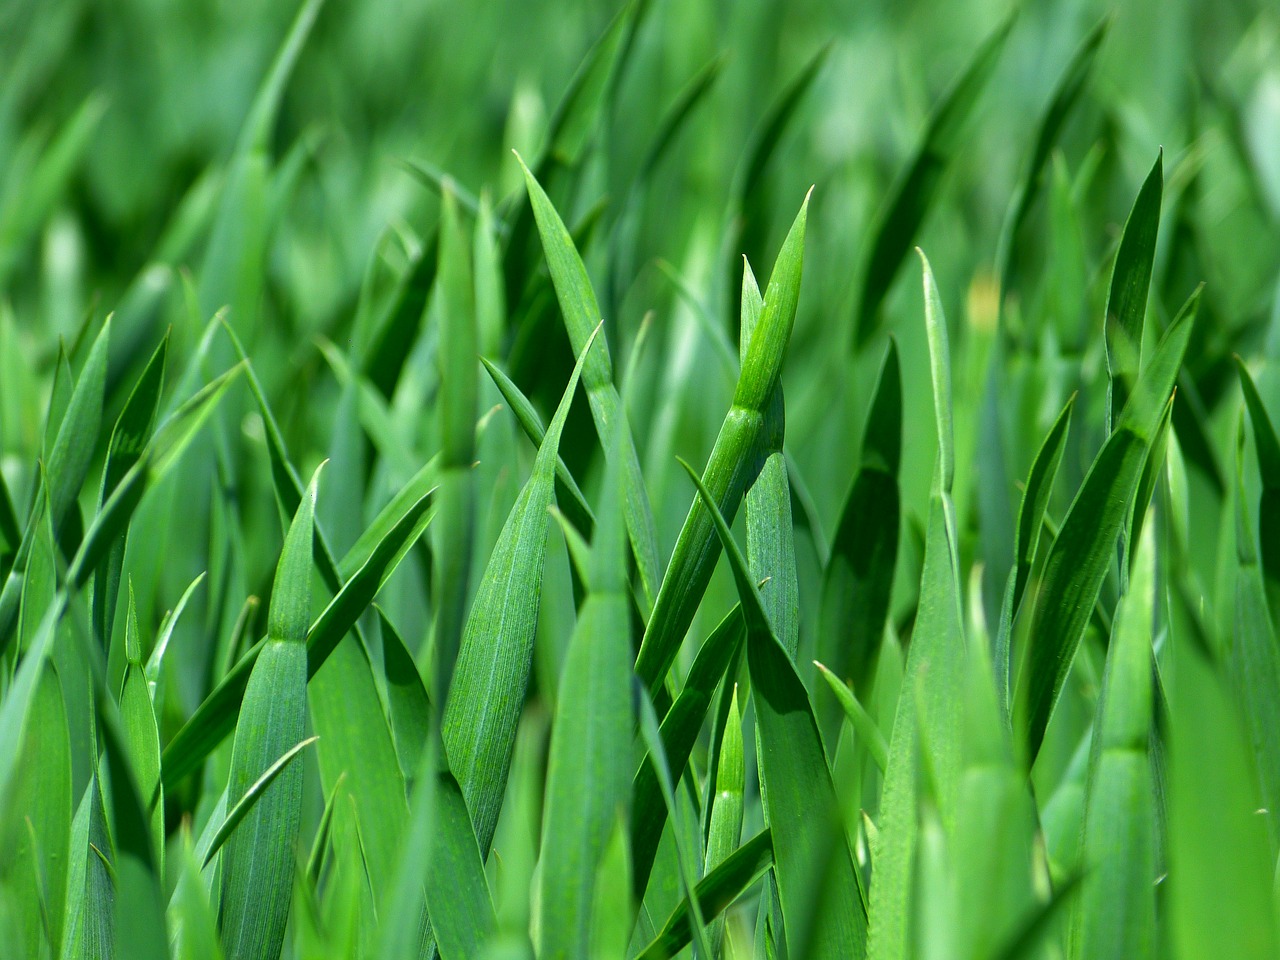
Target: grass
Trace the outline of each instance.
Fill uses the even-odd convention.
[[[528,4],[126,3],[110,18],[80,0],[43,4],[0,5],[0,799],[0,955],[43,960],[97,958],[820,958],[1018,960],[1280,957],[1280,171],[1273,154],[1280,19],[1270,5],[915,4],[893,15],[852,4]]]

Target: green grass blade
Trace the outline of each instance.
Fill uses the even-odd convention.
[[[1136,552],[1133,574],[1116,616],[1094,731],[1097,752],[1088,787],[1083,836],[1086,875],[1077,905],[1071,956],[1082,958],[1135,958],[1156,956],[1156,799],[1148,750],[1153,694],[1153,616],[1156,608],[1154,539],[1149,528]]]
[[[879,727],[857,698],[853,691],[830,670],[822,664],[815,662],[820,673],[829,685],[845,715],[849,720],[858,738],[866,747],[877,766],[882,772],[886,771],[888,758],[888,745]]]
[[[799,295],[808,204],[807,196],[778,256],[765,296],[765,308],[753,334],[733,399],[707,463],[702,480],[712,492],[717,509],[731,520],[755,469],[756,448],[764,428],[766,410],[777,384],[794,321]],[[656,600],[636,662],[636,673],[651,691],[659,689],[673,661],[709,581],[719,550],[711,515],[700,499],[695,498],[682,528]]]
[[[1064,453],[1075,399],[1074,394],[1058,417],[1039,449],[1028,476],[1018,514],[1014,567],[1010,574],[1008,587],[1002,605],[993,657],[997,689],[1002,715],[1009,717],[1009,686],[1011,678],[1011,638],[1012,622],[1018,611],[1030,579],[1039,544],[1049,500]]]
[[[842,506],[822,583],[822,618],[818,652],[838,677],[850,679],[854,690],[866,696],[870,690],[888,614],[898,547],[900,520],[899,466],[902,431],[902,391],[897,344],[891,340],[881,367],[863,436],[861,465]]]
[[[619,421],[610,449],[591,557],[590,584],[573,631],[560,680],[549,755],[542,837],[539,957],[569,959],[585,955],[590,942],[592,901],[598,872],[610,834],[629,799],[629,763],[635,719],[631,708],[631,674],[632,652],[626,566],[626,535],[621,477],[626,439]]]
[[[1142,367],[1142,344],[1148,293],[1153,268],[1163,189],[1162,150],[1141,188],[1126,222],[1114,263],[1105,314],[1105,336],[1110,395],[1109,422],[1115,422]]]
[[[134,777],[142,797],[153,799],[150,810],[151,836],[157,873],[163,877],[164,859],[164,799],[160,781],[160,748],[158,724],[150,691],[141,660],[140,638],[133,592],[130,585],[125,640],[126,669],[119,699],[119,711]]]
[[[772,830],[776,876],[791,949],[807,948],[806,957],[859,957],[865,954],[867,930],[866,900],[847,845],[836,793],[807,691],[768,622],[758,589],[710,491],[691,468],[685,465],[714,521],[732,568],[747,627],[748,657],[759,726],[761,778],[767,785],[764,798],[766,816]],[[802,943],[796,943],[802,931],[808,934]]]
[[[701,913],[707,917],[717,917],[740,896],[762,877],[774,862],[771,833],[767,828],[735,850],[713,870],[709,871],[697,885],[695,894]],[[692,940],[689,925],[689,901],[685,900],[680,903],[667,920],[657,938],[639,954],[639,960],[665,960],[678,954]]]
[[[222,960],[223,955],[216,928],[216,918],[200,875],[200,869],[189,831],[184,830],[180,843],[181,873],[167,913],[172,960]]]
[[[1035,592],[1031,614],[1031,644],[1023,651],[1014,700],[1015,728],[1025,740],[1027,764],[1033,763],[1103,580],[1115,554],[1115,545],[1125,523],[1156,431],[1163,416],[1190,337],[1198,300],[1198,292],[1193,294],[1169,328],[1142,375],[1111,436],[1094,461],[1048,553],[1042,579]]]
[[[1051,155],[1091,76],[1098,52],[1111,24],[1111,17],[1103,19],[1088,33],[1075,52],[1055,86],[1049,102],[1039,121],[1033,148],[1010,207],[1010,213],[999,238],[997,260],[1002,293],[1007,290],[1014,279],[1014,264],[1018,240],[1038,194],[1042,190]]]
[[[432,818],[435,837],[426,877],[427,904],[443,960],[460,960],[481,955],[483,947],[495,928],[496,923],[481,852],[478,846],[461,788],[452,776],[441,773],[434,784]]]
[[[665,754],[677,769],[684,770],[706,718],[716,689],[728,670],[744,638],[741,607],[737,606],[724,618],[702,645],[677,697],[661,723],[661,737]],[[661,787],[652,763],[646,758],[637,770],[632,783],[631,842],[634,874],[632,891],[637,897],[641,896],[647,884],[666,820],[666,810],[661,801]]]
[[[735,685],[725,723],[722,730],[703,875],[708,878],[738,849],[741,838],[744,808],[745,777],[741,720]],[[714,919],[708,931],[708,940],[713,950],[720,951],[724,933],[724,918]],[[708,910],[704,900],[703,907],[704,915],[715,916],[716,911]]]
[[[226,842],[254,807],[277,777],[306,747],[316,742],[320,737],[313,736],[300,742],[276,759],[234,804],[222,821],[202,857],[201,869],[207,868]]]
[[[406,776],[419,769],[432,721],[432,708],[422,676],[399,633],[380,608],[378,612],[382,644],[389,717],[401,768]]]
[[[1258,506],[1261,566],[1272,623],[1280,626],[1280,443],[1270,417],[1254,383],[1242,361],[1237,356],[1237,367],[1246,406],[1253,429],[1254,445],[1261,476],[1262,490]]]
[[[99,506],[110,496],[129,469],[134,466],[152,436],[159,410],[159,402],[163,387],[169,337],[167,333],[143,370],[113,428],[103,473]],[[114,619],[124,555],[125,536],[121,535],[111,549],[105,561],[95,574],[92,598],[93,623],[96,635],[104,651],[110,649],[110,635]]]
[[[531,204],[542,240],[545,254],[570,341],[576,353],[581,353],[602,317],[592,284],[568,230],[535,177],[521,161]],[[641,584],[647,601],[651,602],[658,589],[659,566],[655,527],[633,439],[628,428],[623,449],[623,480],[627,529]],[[618,391],[613,381],[612,363],[605,337],[599,336],[592,351],[587,354],[582,377],[598,436],[605,445],[610,444],[617,419],[626,421]]]
[[[382,535],[374,540],[373,550],[311,626],[307,634],[307,673],[313,677],[368,606],[409,548],[421,534],[431,517],[432,487],[423,493],[419,484],[409,484],[420,497],[405,510],[395,499],[369,529]],[[252,670],[264,646],[260,642],[248,652],[205,699],[166,747],[162,760],[162,773],[166,787],[173,787],[202,762],[235,726]],[[345,570],[351,557],[363,555],[365,547],[358,541],[340,565]]]
[[[477,590],[462,641],[453,684],[444,711],[442,735],[448,764],[466,797],[482,856],[487,856],[503,798],[532,659],[534,637],[536,633],[550,504],[554,493],[554,470],[560,438],[594,336],[583,350],[539,452],[530,477],[509,514]]]
[[[1013,24],[1011,15],[984,41],[957,80],[936,106],[914,155],[889,193],[871,231],[853,327],[852,345],[858,349],[868,343],[881,325],[880,308],[932,204],[943,176],[962,145],[965,128],[997,63]]]
[[[435,555],[434,699],[438,709],[443,710],[465,622],[474,527],[475,481],[472,469],[476,451],[475,436],[478,340],[470,260],[453,193],[447,188],[443,195],[438,274],[440,337],[437,358],[441,385],[438,406],[441,447],[440,515],[432,534]]]
[[[305,738],[307,655],[305,643],[310,616],[314,515],[318,474],[313,479],[286,536],[277,569],[268,616],[268,639],[249,676],[233,749],[227,795],[240,798],[282,754]],[[280,955],[291,902],[302,804],[302,769],[294,764],[280,773],[229,839],[224,850],[219,928],[229,960],[274,960]]]

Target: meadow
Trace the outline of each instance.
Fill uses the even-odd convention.
[[[840,3],[635,0],[622,4],[309,0],[2,0],[0,16],[0,958],[159,960],[830,958],[834,960],[1275,960],[1280,949],[1280,9],[1262,0]]]

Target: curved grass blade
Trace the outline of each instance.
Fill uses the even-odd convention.
[[[307,674],[313,677],[368,606],[431,519],[432,487],[423,492],[425,484],[410,482],[418,498],[405,509],[397,496],[366,532],[374,547],[361,566],[353,572],[307,632]],[[173,787],[202,762],[235,726],[251,673],[265,643],[261,642],[249,650],[206,698],[166,747],[162,759],[162,776],[166,787]],[[340,565],[344,571],[351,559],[364,555],[366,545],[359,540]]]
[[[1024,738],[1026,764],[1033,763],[1107,571],[1115,555],[1115,545],[1128,517],[1154,435],[1160,424],[1189,340],[1199,298],[1198,289],[1183,307],[1163,337],[1105,445],[1095,459],[1047,555],[1043,576],[1036,589],[1031,610],[1030,645],[1023,651],[1013,705],[1016,731]]]
[[[716,508],[731,520],[756,471],[756,448],[764,428],[767,406],[777,386],[798,303],[808,202],[807,196],[779,253],[766,294],[764,309],[754,331],[733,398],[708,461],[702,480],[712,492]],[[636,673],[651,691],[659,690],[673,661],[709,581],[719,550],[711,515],[700,499],[695,498],[683,525],[657,597],[636,662]]]
[[[153,697],[155,699],[155,692],[164,658],[177,623],[197,587],[202,583],[206,576],[206,572],[201,572],[188,586],[173,609],[166,617],[162,624],[159,635],[146,664],[144,672]]]
[[[440,462],[440,514],[433,532],[435,597],[433,696],[438,709],[443,710],[465,622],[475,518],[475,427],[477,400],[477,337],[475,307],[468,246],[459,220],[453,190],[447,188],[443,194],[438,273],[440,337],[437,353],[440,381],[438,412],[441,441]]]
[[[1014,560],[1001,610],[993,656],[997,692],[1002,716],[1009,718],[1009,690],[1011,667],[1010,643],[1013,619],[1019,610],[1033,567],[1049,501],[1065,449],[1075,398],[1073,394],[1042,443],[1029,473],[1017,518],[1017,539]]]
[[[1094,729],[1095,756],[1088,787],[1083,834],[1083,850],[1086,873],[1075,916],[1070,956],[1074,958],[1132,958],[1156,956],[1156,797],[1148,751],[1153,695],[1153,616],[1156,608],[1154,535],[1149,527],[1135,553],[1134,571],[1116,617]]]
[[[463,960],[481,955],[486,942],[497,927],[481,852],[478,846],[461,788],[451,775],[442,772],[436,779],[432,793],[432,826],[435,836],[426,876],[426,899],[442,960]]]
[[[521,160],[531,204],[542,240],[547,261],[570,341],[575,351],[580,353],[603,318],[589,277],[571,236],[540,184]],[[627,528],[637,570],[647,603],[651,603],[659,584],[659,567],[655,527],[633,439],[628,428],[625,438],[622,470]],[[603,444],[610,444],[617,419],[626,421],[619,394],[613,380],[612,364],[607,344],[601,335],[593,350],[586,355],[582,378],[598,436]]]
[[[1106,17],[1092,28],[1075,52],[1055,87],[1049,103],[1040,118],[1034,144],[1025,173],[1020,180],[998,243],[997,263],[1002,292],[1007,291],[1014,278],[1014,261],[1017,242],[1037,196],[1042,188],[1050,157],[1091,75],[1098,51],[1110,27],[1111,17]]]
[[[701,647],[678,695],[662,722],[660,732],[665,755],[676,766],[672,769],[684,770],[705,720],[717,687],[728,670],[741,645],[744,636],[741,606],[737,605],[718,625]],[[633,862],[633,894],[638,898],[644,894],[666,821],[666,809],[662,802],[661,787],[651,760],[645,757],[634,775],[632,785],[631,843]]]
[[[629,762],[635,721],[631,705],[631,674],[632,652],[626,566],[626,534],[621,474],[625,463],[623,422],[619,420],[611,443],[591,555],[588,593],[579,611],[560,680],[549,754],[542,837],[542,894],[539,900],[540,957],[568,959],[585,955],[589,947],[592,924],[591,910],[596,880],[610,834],[629,801]]]
[[[902,430],[902,389],[896,340],[890,340],[879,375],[862,440],[862,463],[841,508],[828,562],[823,572],[819,652],[838,678],[848,678],[853,688],[864,697],[869,695],[887,619],[897,557],[900,522],[900,492],[898,479]]]
[[[790,656],[795,657],[799,638],[799,590],[791,509],[791,492],[786,461],[783,453],[785,418],[783,389],[779,381],[768,401],[757,454],[761,461],[758,475],[745,493],[744,506],[747,534],[747,555],[752,573],[757,582],[768,581],[768,589],[763,595],[775,632]],[[748,262],[744,259],[740,356],[745,361],[754,330],[763,312],[764,304]]]
[[[129,758],[137,785],[142,797],[155,797],[150,809],[151,836],[157,873],[163,877],[164,859],[164,814],[163,793],[160,783],[160,748],[158,724],[149,688],[141,661],[140,637],[132,587],[130,582],[125,638],[126,667],[118,704]]]
[[[1261,569],[1266,587],[1266,594],[1272,625],[1280,625],[1280,443],[1264,404],[1242,360],[1237,356],[1236,362],[1246,406],[1253,429],[1254,444],[1262,482],[1262,490],[1258,506],[1258,532],[1261,551]]]
[[[432,708],[421,673],[398,632],[379,607],[378,609],[389,717],[401,768],[406,774],[419,769],[432,723]]]
[[[815,665],[832,690],[845,715],[849,720],[855,733],[866,747],[877,766],[883,774],[887,767],[888,744],[875,721],[861,704],[852,690],[835,674],[822,664],[815,661]]]
[[[857,958],[865,956],[867,932],[866,898],[847,846],[839,805],[808,694],[791,661],[770,627],[759,593],[748,572],[747,565],[709,489],[682,460],[712,518],[731,565],[746,621],[748,658],[759,727],[761,779],[769,786],[764,795],[767,820],[771,827],[778,889],[790,948],[808,957]],[[794,942],[798,931],[808,931],[807,943]]]
[[[908,253],[933,201],[944,173],[962,146],[965,128],[996,65],[1013,24],[1015,14],[1006,19],[978,49],[964,71],[931,114],[927,127],[912,159],[891,190],[870,234],[871,238],[863,269],[859,298],[853,324],[852,346],[856,349],[866,345],[881,326],[880,308]]]
[[[1153,267],[1163,188],[1162,150],[1140,190],[1125,225],[1113,268],[1105,315],[1105,337],[1110,401],[1107,426],[1116,421],[1142,368],[1141,356],[1147,300]]]
[[[233,748],[227,796],[243,797],[275,760],[305,737],[307,661],[306,639],[310,608],[314,518],[318,476],[316,472],[286,536],[275,578],[268,616],[268,639],[249,676]],[[291,765],[272,782],[227,842],[223,857],[219,929],[229,960],[274,960],[280,955],[291,902],[302,804],[302,769]]]
[[[169,337],[167,333],[143,370],[114,426],[103,471],[99,508],[115,489],[128,470],[134,466],[152,436],[159,411],[159,402],[163,387]],[[95,574],[92,597],[92,614],[95,633],[103,650],[110,650],[110,635],[114,621],[127,531],[117,538],[104,562]]]
[[[101,426],[111,322],[109,317],[95,339],[69,400],[44,470],[49,516],[55,538],[62,534],[64,522],[75,508],[77,498],[87,476],[94,454]],[[12,567],[0,592],[0,654],[6,649],[12,636],[18,613],[22,579],[32,547],[31,536],[33,530],[29,523],[28,532],[18,547]]]
[[[703,872],[704,878],[711,876],[738,848],[741,838],[744,809],[745,776],[741,720],[735,685],[725,723],[722,728],[721,739],[710,818],[706,855]],[[724,918],[719,917],[713,920],[708,931],[708,939],[713,951],[720,951],[724,933]],[[709,911],[703,901],[703,915],[715,916],[716,911]]]
[[[466,797],[482,857],[487,857],[503,798],[532,659],[534,637],[536,633],[550,506],[554,490],[554,468],[565,420],[595,336],[591,337],[581,354],[533,466],[533,470],[510,513],[477,590],[462,641],[453,684],[443,711],[442,737],[448,764]]]
[[[250,812],[276,778],[305,748],[318,740],[319,736],[312,736],[300,742],[288,750],[269,766],[227,813],[218,827],[202,857],[201,869],[207,868],[232,834]]]
[[[695,895],[702,914],[707,917],[719,917],[718,922],[723,923],[722,913],[740,896],[765,874],[774,861],[770,829],[765,829],[736,850],[713,870],[708,872],[695,888]],[[665,960],[676,955],[690,943],[691,933],[689,926],[689,900],[680,903],[667,920],[657,938],[639,954],[638,960]]]

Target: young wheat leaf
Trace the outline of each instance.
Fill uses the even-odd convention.
[[[822,664],[815,661],[820,673],[829,685],[845,715],[850,722],[856,735],[866,747],[877,766],[883,774],[887,767],[888,745],[879,727],[857,698],[852,689],[839,679],[837,675]]]
[[[1280,443],[1261,397],[1242,360],[1237,357],[1236,362],[1246,406],[1253,429],[1254,444],[1262,482],[1262,490],[1258,506],[1259,541],[1261,548],[1261,566],[1272,623],[1280,626]]]
[[[554,489],[554,468],[565,420],[595,336],[590,337],[581,354],[538,454],[530,477],[511,510],[478,587],[459,652],[454,682],[443,710],[442,738],[448,765],[460,785],[472,817],[482,858],[488,854],[502,801],[531,664],[536,631],[550,506]]]
[[[744,559],[710,491],[688,464],[684,464],[711,516],[732,568],[746,624],[748,657],[759,726],[761,778],[768,785],[764,798],[766,817],[772,831],[778,889],[789,938],[807,930],[806,957],[864,957],[867,931],[866,899],[846,841],[836,793],[806,689],[768,622],[758,589],[751,578]],[[833,907],[819,911],[818,900]],[[788,947],[799,950],[800,946],[789,940]]]
[[[783,359],[795,319],[799,295],[808,200],[807,196],[779,253],[765,297],[765,307],[753,335],[731,404],[705,468],[703,481],[712,492],[716,508],[730,520],[735,514],[741,498],[757,472],[757,445],[763,432],[767,407],[778,383]],[[657,597],[636,662],[636,673],[652,692],[661,687],[710,580],[719,549],[710,512],[699,498],[695,498],[683,525]]]
[[[287,533],[275,577],[268,617],[268,638],[248,680],[233,747],[228,795],[242,798],[278,758],[305,738],[307,658],[305,643],[310,614],[314,516],[318,476],[316,472]],[[279,773],[228,840],[223,857],[219,930],[229,960],[275,960],[280,956],[291,902],[302,802],[302,769],[292,764]]]
[[[143,798],[154,798],[150,810],[151,834],[157,873],[163,877],[164,831],[164,800],[160,780],[160,746],[157,719],[141,660],[140,636],[132,587],[130,583],[125,638],[126,669],[119,699],[119,709],[129,756],[137,786]]]
[[[735,685],[726,719],[721,731],[721,743],[715,781],[703,876],[708,877],[738,849],[741,838],[744,809],[745,778],[741,718]],[[708,931],[708,938],[713,950],[720,950],[724,934],[724,917],[716,917]],[[703,902],[704,915],[715,916],[716,911],[707,911],[707,904]]]

